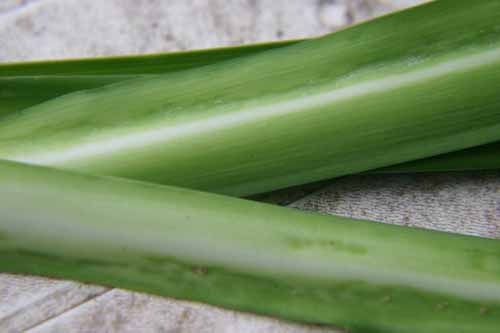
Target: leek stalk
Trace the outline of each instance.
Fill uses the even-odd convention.
[[[500,139],[500,34],[500,2],[491,0],[477,2],[444,0],[427,4],[365,23],[325,37],[232,60],[152,78],[142,78],[61,97],[8,116],[0,124],[0,157],[23,162],[69,168],[94,173],[125,177],[235,195],[247,195],[387,166],[489,143]],[[498,155],[488,154],[496,164]]]
[[[151,55],[107,57],[84,59],[12,63],[0,64],[0,116],[9,114],[71,92],[100,87],[109,84],[141,77],[169,73],[199,67],[264,51],[297,43],[300,40],[289,40],[282,42],[274,42],[241,46]]]
[[[150,76],[194,68],[249,55],[280,47],[296,44],[301,40],[288,40],[276,42],[203,50],[150,55],[110,57],[49,61],[42,61],[4,64],[0,64],[0,115],[14,112],[71,92],[100,87],[109,84],[141,77]],[[446,154],[369,171],[367,173],[424,172],[480,170],[491,170],[500,168],[500,144],[496,143]]]
[[[278,316],[299,321],[339,325],[350,332],[497,333],[500,323],[500,241],[309,213],[281,207],[178,188],[111,178],[85,175],[0,160],[0,271],[41,275],[95,283],[173,297],[205,302],[230,308]]]

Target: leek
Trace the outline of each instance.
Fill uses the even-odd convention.
[[[0,64],[0,116],[9,114],[71,92],[99,87],[109,84],[141,77],[174,72],[199,67],[264,51],[297,43],[300,40],[290,40],[282,42],[274,42],[242,46],[161,54],[134,56],[104,57],[98,58],[65,60],[61,61],[43,61]]]
[[[444,0],[430,3],[365,23],[322,38],[210,65],[151,78],[142,78],[61,97],[8,116],[0,124],[0,158],[162,183],[234,195],[247,195],[387,166],[489,143],[500,139],[500,34],[500,2],[491,0],[477,2]]]
[[[230,308],[272,315],[299,321],[338,325],[352,332],[409,332],[416,333],[497,332],[500,324],[500,245],[499,241],[317,214],[195,191],[113,178],[84,175],[0,160],[0,271],[41,275],[125,288],[160,295],[205,302]]]

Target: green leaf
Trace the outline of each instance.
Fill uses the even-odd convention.
[[[204,50],[154,55],[55,61],[19,63],[0,65],[0,93],[3,97],[0,103],[0,114],[7,114],[71,92],[99,87],[109,84],[135,78],[193,68],[259,52],[274,48],[293,44],[299,42],[295,40],[280,42]],[[481,170],[491,170],[500,168],[500,147],[497,143],[482,146],[389,167],[368,171],[368,173],[421,172],[452,171]]]
[[[243,200],[177,188],[110,178],[88,176],[0,160],[0,271],[32,274],[90,282],[160,295],[205,302],[234,309],[249,311],[302,321],[338,325],[352,332],[473,333],[496,333],[500,324],[500,245],[499,241],[316,214]]]
[[[0,64],[0,115],[5,115],[71,92],[100,87],[109,84],[136,78],[156,75],[194,68],[253,54],[276,48],[298,43],[301,40],[287,40],[283,41],[223,48],[150,55],[109,57]],[[455,152],[375,170],[369,170],[368,173],[383,173],[454,171],[481,170],[491,170],[500,168],[500,145],[496,143]]]
[[[0,64],[0,116],[9,114],[65,94],[80,90],[101,87],[107,84],[128,80],[140,77],[169,73],[199,67],[256,53],[297,43],[300,40],[289,40],[282,42],[275,42],[233,47],[149,55],[110,57],[64,60],[14,63]]]
[[[483,145],[450,153],[439,155],[424,159],[408,162],[379,169],[366,171],[368,173],[408,173],[431,172],[461,171],[484,170],[493,170],[500,169],[500,141],[495,143]]]
[[[373,169],[489,143],[500,139],[500,2],[489,0],[478,2],[445,0],[431,3],[353,27],[326,37],[202,67],[151,78],[142,78],[58,98],[5,118],[0,124],[0,156],[7,159],[169,184],[235,195],[247,195]]]
[[[64,76],[70,79],[74,76],[139,75],[165,73],[194,68],[212,64],[222,61],[249,55],[298,43],[301,39],[262,43],[216,48],[144,55],[126,56],[119,56],[73,59],[8,63],[0,64],[0,77]]]

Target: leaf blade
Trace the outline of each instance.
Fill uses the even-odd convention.
[[[155,78],[140,79],[57,99],[11,117],[1,127],[1,156],[27,162],[74,168],[237,195],[246,195],[371,169],[488,143],[498,139],[495,87],[498,83],[496,46],[498,42],[496,3],[489,1],[470,6],[464,2],[454,2],[453,11],[449,1],[441,1],[382,18],[327,37],[231,61]],[[471,94],[470,80],[477,82],[481,89]],[[380,40],[395,46],[387,49]],[[404,26],[406,30],[393,31],[397,26]],[[331,131],[345,142],[332,138]],[[110,111],[120,108],[120,116]],[[361,38],[356,45],[351,41]]]

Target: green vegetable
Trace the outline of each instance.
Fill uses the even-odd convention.
[[[0,114],[5,114],[13,112],[70,92],[103,86],[112,83],[145,76],[176,71],[218,62],[222,59],[228,59],[298,42],[291,40],[285,42],[233,47],[229,48],[194,51],[151,56],[137,56],[58,61],[21,63],[2,65],[0,67],[4,72],[0,71],[0,93],[4,96],[0,102]],[[368,173],[421,172],[483,170],[500,169],[500,143],[494,143],[455,152],[375,170],[369,170]],[[134,74],[127,71],[137,72],[142,71],[149,74]],[[105,70],[110,71],[105,74],[100,73]],[[214,57],[206,56],[214,54],[218,54]],[[73,71],[68,73],[69,68]],[[119,74],[124,72],[129,74]]]
[[[150,55],[113,57],[67,60],[12,63],[0,64],[0,116],[12,113],[62,95],[80,90],[100,87],[104,85],[146,76],[151,76],[199,67],[264,51],[297,43],[300,40],[291,40],[283,42],[276,42],[234,47]]]
[[[326,37],[211,65],[161,76],[134,80],[61,97],[7,117],[0,124],[0,157],[19,161],[67,168],[237,195],[247,195],[368,170],[484,144],[500,140],[500,2],[491,0],[472,2],[463,0],[434,2],[360,25]]]
[[[99,87],[109,84],[136,78],[149,76],[194,68],[253,54],[272,49],[298,43],[301,40],[287,40],[283,41],[223,48],[151,55],[129,56],[30,62],[0,64],[0,94],[3,98],[0,102],[0,114],[7,114],[71,92]],[[496,143],[455,152],[375,170],[367,171],[371,173],[452,171],[477,170],[490,170],[500,168],[500,144]]]
[[[419,172],[432,172],[455,171],[480,170],[491,170],[500,169],[500,142],[493,143],[454,152],[431,157],[424,159],[368,171],[368,173],[396,173]]]
[[[298,43],[301,39],[278,41],[237,46],[174,52],[144,55],[126,56],[119,56],[57,60],[24,62],[8,63],[0,64],[0,77],[65,76],[70,80],[73,76],[128,75],[141,75],[165,73],[194,68],[257,53]]]
[[[90,282],[214,304],[230,308],[278,316],[294,320],[337,325],[348,328],[349,332],[496,333],[500,324],[500,241],[308,213],[286,208],[177,188],[103,177],[81,175],[0,160],[0,271],[41,275]]]

